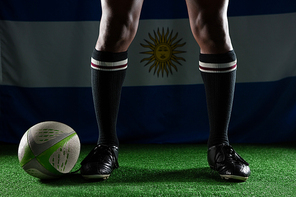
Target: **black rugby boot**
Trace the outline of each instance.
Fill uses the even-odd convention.
[[[213,146],[208,149],[208,162],[211,168],[219,173],[222,179],[231,179],[241,181],[246,181],[250,175],[250,171],[249,164],[240,156],[239,156],[231,146],[227,144],[221,144],[219,145]]]
[[[81,167],[80,171],[82,176],[86,179],[92,180],[101,179],[108,179],[113,170],[119,167],[118,162],[118,147],[114,146],[97,145],[94,148],[85,158],[81,163]]]

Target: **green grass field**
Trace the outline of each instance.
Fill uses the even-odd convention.
[[[18,145],[5,144],[1,143],[0,148],[0,196],[33,196],[39,197],[43,196],[58,197],[63,196],[67,197],[74,196],[296,196],[296,143],[292,144],[259,145],[233,144],[234,149],[245,159],[250,163],[252,173],[249,179],[245,182],[231,182],[222,180],[218,174],[209,169],[206,159],[206,155],[207,149],[205,144],[170,144],[158,145],[154,144],[148,145],[125,144],[121,145],[119,159],[120,168],[114,171],[108,180],[100,182],[90,182],[86,181],[78,174],[68,175],[56,180],[52,180],[42,181],[27,174],[19,165],[17,155],[17,151]],[[88,153],[92,149],[93,145],[82,145],[79,163]],[[78,169],[79,165],[77,164],[74,169]]]

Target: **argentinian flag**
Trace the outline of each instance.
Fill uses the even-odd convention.
[[[34,124],[47,120],[54,120],[68,124],[77,132],[82,142],[95,142],[98,134],[92,101],[90,82],[90,59],[98,34],[98,27],[101,13],[100,0],[55,0],[51,1],[37,0],[22,1],[18,0],[1,0],[0,5],[0,58],[0,141],[17,143],[25,131]],[[144,4],[137,34],[129,50],[128,70],[123,90],[117,129],[121,142],[156,143],[178,143],[203,142],[207,140],[209,130],[203,85],[198,68],[198,60],[199,49],[190,30],[185,0],[146,0]],[[231,0],[228,13],[230,33],[237,57],[237,85],[229,134],[231,142],[278,142],[296,139],[296,2],[288,0],[277,1],[251,0]]]

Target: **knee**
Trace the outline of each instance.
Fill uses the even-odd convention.
[[[109,51],[120,50],[122,49],[119,48],[125,48],[123,49],[121,50],[126,50],[127,49],[134,38],[135,35],[138,27],[138,19],[131,14],[125,14],[117,13],[110,16],[106,18],[102,17],[100,28],[100,31],[99,38],[98,42],[101,48]]]
[[[199,44],[201,46],[208,46],[208,47],[212,46],[218,48],[222,47],[223,49],[227,43],[229,39],[228,26],[227,17],[222,15],[218,13],[199,13],[196,18],[192,19],[190,21],[192,32],[196,40]]]
[[[113,16],[113,17],[111,20],[113,21],[113,25],[116,26],[119,38],[119,39],[124,40],[129,40],[133,39],[138,27],[138,18],[135,17],[130,13],[126,14],[118,14],[117,16]]]

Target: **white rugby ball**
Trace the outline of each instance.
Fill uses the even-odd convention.
[[[51,121],[45,121],[37,124],[28,129],[23,136],[20,142],[18,149],[18,157],[21,167],[30,175],[42,179],[49,179],[61,177],[64,174],[68,173],[72,170],[76,163],[79,157],[80,151],[80,142],[79,138],[77,134],[72,128],[65,124],[59,122]]]

